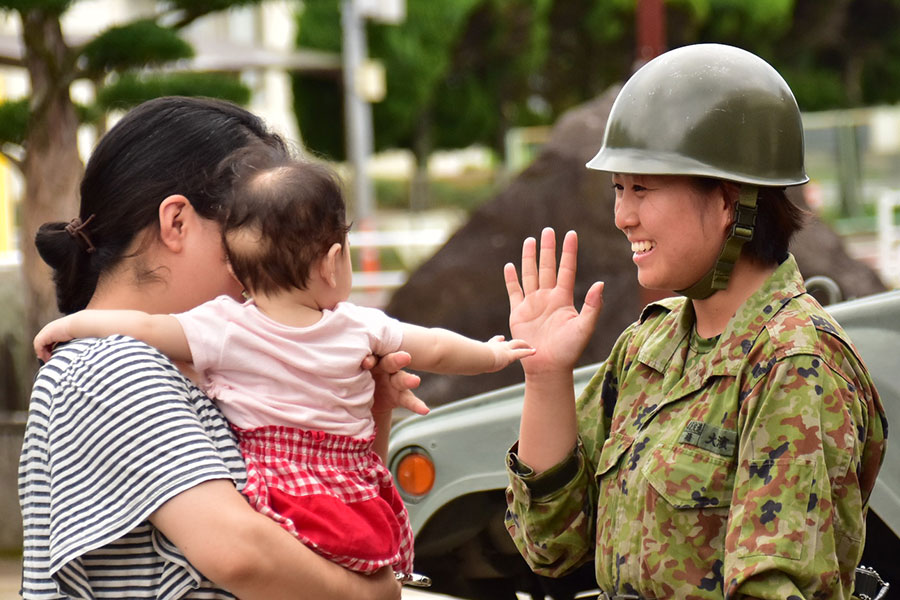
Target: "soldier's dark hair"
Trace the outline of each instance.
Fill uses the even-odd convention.
[[[796,232],[802,229],[808,213],[793,203],[787,196],[784,188],[770,187],[760,187],[757,199],[757,214],[753,237],[742,246],[742,254],[764,264],[778,264],[786,258],[791,240]],[[698,188],[707,192],[721,186],[729,201],[733,203],[737,202],[739,191],[737,184],[712,178],[697,178]]]
[[[238,150],[221,164],[221,172],[230,174],[232,185],[228,193],[222,226],[225,249],[235,276],[250,293],[269,293],[290,288],[305,289],[308,283],[311,268],[336,243],[343,245],[349,228],[340,180],[334,171],[323,164],[290,158],[265,147],[254,146]]]
[[[71,223],[53,222],[42,225],[36,234],[35,243],[40,256],[54,271],[58,309],[65,314],[85,308],[94,293],[99,277],[119,265],[138,234],[150,227],[158,227],[158,207],[166,197],[176,194],[185,196],[200,216],[211,219],[217,217],[223,192],[230,183],[227,179],[217,179],[212,176],[222,160],[237,149],[250,144],[261,144],[283,154],[288,152],[281,138],[269,132],[261,119],[234,104],[214,99],[179,97],[163,97],[145,102],[129,112],[102,137],[88,161],[81,184],[79,218],[82,226],[73,236]],[[153,278],[155,273],[137,273],[138,278]]]

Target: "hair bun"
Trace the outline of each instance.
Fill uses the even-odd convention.
[[[66,229],[68,224],[64,222],[50,222],[41,225],[35,236],[35,245],[42,260],[55,270],[62,270],[73,262],[73,258],[83,252],[78,242]]]
[[[54,271],[53,278],[56,285],[57,305],[61,312],[67,314],[84,308],[91,297],[97,277],[91,261],[91,254],[85,250],[83,241],[66,229],[71,223],[51,222],[41,225],[36,234],[34,242],[40,256]],[[90,282],[89,290],[78,283]]]

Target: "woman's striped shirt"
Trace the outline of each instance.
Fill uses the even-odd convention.
[[[247,475],[236,442],[225,419],[211,401],[155,349],[122,335],[101,339],[76,340],[58,348],[49,362],[41,368],[34,384],[19,471],[19,492],[24,528],[23,598],[231,598],[228,593],[217,589],[192,567],[178,549],[147,521],[149,515],[172,497],[205,481],[230,478],[241,488]]]

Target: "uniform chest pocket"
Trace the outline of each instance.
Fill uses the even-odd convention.
[[[652,450],[641,471],[648,482],[672,507],[680,509],[719,508],[730,506],[734,485],[734,460],[704,450],[682,445],[661,444]]]

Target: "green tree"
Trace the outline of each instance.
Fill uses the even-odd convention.
[[[545,59],[548,13],[553,0],[407,0],[407,20],[399,25],[368,25],[368,54],[384,63],[387,80],[387,97],[373,107],[375,149],[406,148],[414,153],[417,169],[412,196],[419,199],[424,193],[425,166],[432,151],[437,148],[458,148],[477,143],[485,144],[503,155],[506,130],[511,126],[527,124],[541,118],[539,111],[529,107],[532,77]],[[295,105],[306,145],[334,159],[344,158],[341,83],[334,74],[305,75],[294,78]],[[336,52],[340,47],[340,4],[338,0],[308,0],[300,19],[298,44]]]
[[[774,61],[793,88],[803,111],[898,102],[900,97],[900,32],[896,25],[900,20],[900,2],[896,0],[796,0],[791,27],[780,41]]]
[[[611,85],[626,78],[633,66],[635,39],[635,0],[608,0],[602,3],[591,0],[555,0],[549,11],[546,59],[542,69],[534,76],[536,92],[548,106],[548,117],[551,122],[567,110],[602,93]]]
[[[78,187],[83,167],[76,143],[77,130],[82,123],[91,123],[103,128],[103,116],[110,108],[126,108],[153,97],[171,93],[218,96],[245,103],[249,100],[249,90],[234,78],[223,75],[178,73],[166,75],[151,68],[194,55],[191,46],[179,37],[179,31],[202,16],[231,6],[251,4],[259,0],[168,0],[158,16],[115,26],[80,44],[70,44],[64,36],[60,21],[62,15],[78,0],[0,0],[0,10],[16,13],[22,22],[23,63],[30,81],[30,96],[0,103],[0,141],[2,152],[24,175],[24,188],[21,215],[22,265],[26,287],[25,339],[30,340],[41,324],[56,315],[56,303],[49,270],[38,257],[31,241],[38,227],[44,222],[64,220],[76,216]],[[89,80],[97,86],[96,103],[91,106],[78,106],[71,100],[70,87],[77,80]]]
[[[533,75],[541,70],[546,59],[549,28],[548,18],[552,0],[486,0],[473,11],[460,38],[454,46],[449,73],[439,81],[434,95],[436,120],[443,125],[436,130],[434,138],[436,148],[458,148],[474,143],[481,143],[491,148],[502,158],[505,154],[505,136],[509,128],[541,122],[546,116],[540,103],[530,104],[536,97]]]
[[[368,53],[384,63],[387,81],[387,98],[373,107],[375,148],[410,147],[409,141],[419,122],[422,109],[432,103],[437,83],[449,73],[452,47],[473,8],[480,0],[407,0],[407,18],[401,25],[368,25]],[[336,160],[345,158],[343,119],[342,85],[339,74],[331,73],[297,74],[294,78],[294,102],[305,145]],[[298,45],[338,53],[341,49],[340,0],[306,0],[299,18]]]
[[[900,33],[896,25],[900,20],[900,0],[758,0],[752,3],[733,0],[678,0],[668,2],[670,21],[670,46],[703,41],[728,43],[748,49],[767,59],[780,71],[791,86],[802,110],[809,111],[897,102],[900,98]]]
[[[609,86],[625,80],[636,66],[636,0],[443,0],[408,0],[408,20],[399,26],[369,25],[369,53],[385,63],[388,80],[388,98],[373,107],[376,149],[399,147],[411,149],[422,166],[432,150],[482,143],[502,153],[504,133],[511,126],[553,122],[567,110],[604,92]],[[900,30],[893,25],[900,20],[900,0],[666,0],[667,43],[670,48],[700,42],[728,43],[751,50],[771,62],[787,79],[804,111],[898,101],[900,97]],[[314,149],[340,161],[344,156],[344,145],[341,82],[337,73],[318,78],[305,76],[295,80],[295,104],[304,139]],[[340,0],[308,0],[299,24],[301,45],[340,51]]]

